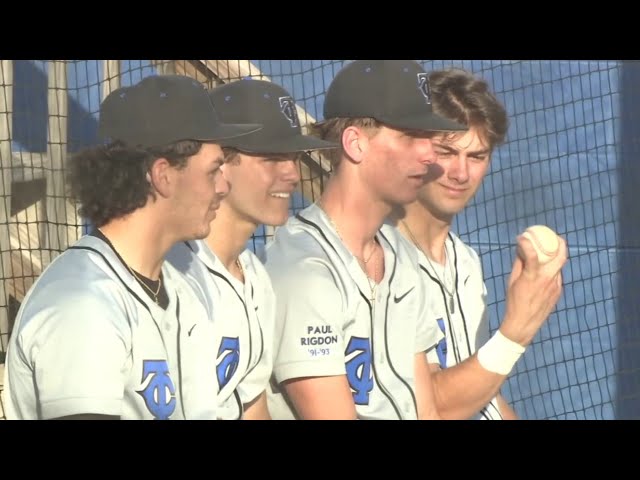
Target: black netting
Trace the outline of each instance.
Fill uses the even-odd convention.
[[[504,307],[505,284],[511,268],[516,235],[530,224],[548,224],[567,240],[571,258],[564,272],[565,294],[506,383],[503,392],[521,417],[532,419],[604,419],[640,417],[639,306],[633,291],[638,277],[640,239],[638,206],[632,200],[640,182],[637,158],[640,136],[633,116],[638,104],[639,62],[592,61],[422,61],[427,70],[457,65],[484,77],[507,109],[511,122],[507,142],[494,153],[491,170],[475,200],[455,221],[454,230],[480,253],[484,267],[494,330],[498,327]],[[322,118],[322,103],[327,86],[345,60],[311,60],[93,61],[3,61],[0,73],[0,254],[0,357],[4,353],[17,308],[31,284],[54,257],[86,230],[63,191],[64,162],[67,154],[96,141],[99,101],[110,86],[129,85],[155,73],[178,73],[193,76],[209,87],[247,77],[265,78],[287,88],[297,101],[302,124]],[[300,162],[302,182],[292,201],[291,213],[301,210],[321,194],[329,163],[315,154]],[[249,246],[259,254],[274,229],[259,228]]]

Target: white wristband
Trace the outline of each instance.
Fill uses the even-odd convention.
[[[478,360],[483,367],[487,370],[502,375],[508,375],[518,360],[525,351],[525,347],[507,338],[498,330],[489,341],[478,350],[477,355]]]

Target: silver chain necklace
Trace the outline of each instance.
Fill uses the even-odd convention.
[[[316,204],[323,212],[328,219],[335,231],[338,237],[346,248],[356,259],[364,264],[364,268],[363,268],[370,290],[370,301],[374,303],[377,285],[377,281],[376,281],[378,274],[377,264],[374,263],[374,278],[372,279],[368,274],[366,270],[367,264],[372,258],[377,249],[377,242],[374,238],[374,247],[371,253],[367,259],[361,258],[350,250],[343,239],[337,226],[331,217],[324,208],[319,199]]]
[[[455,313],[455,303],[454,298],[456,291],[456,279],[455,268],[449,258],[445,240],[445,261],[442,279],[440,276],[436,267],[432,262],[429,255],[424,251],[408,226],[404,220],[400,221],[409,234],[413,243],[423,254],[426,258],[432,270],[448,296],[449,302],[449,309],[452,315]],[[452,285],[450,290],[445,281],[447,270],[451,271]]]

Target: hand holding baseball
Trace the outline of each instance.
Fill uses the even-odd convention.
[[[531,342],[538,330],[554,309],[562,293],[562,275],[561,271],[567,260],[567,245],[563,238],[546,226],[538,225],[527,228],[519,237],[517,245],[517,254],[508,283],[506,313],[500,329],[506,337],[523,346]]]

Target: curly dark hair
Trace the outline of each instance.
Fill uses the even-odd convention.
[[[110,221],[128,214],[142,207],[147,203],[149,196],[156,197],[151,185],[147,180],[146,175],[155,160],[159,158],[166,158],[172,166],[180,169],[185,167],[189,158],[200,151],[202,143],[197,141],[185,140],[163,147],[135,148],[118,141],[105,146],[92,147],[82,150],[68,160],[67,183],[70,198],[80,204],[79,213],[97,227],[103,226]]]
[[[434,70],[429,75],[429,83],[431,91],[434,111],[440,115],[464,125],[477,128],[484,133],[491,149],[504,142],[509,124],[508,118],[505,108],[490,90],[486,81],[476,77],[471,73],[465,70],[452,68],[444,70]]]

